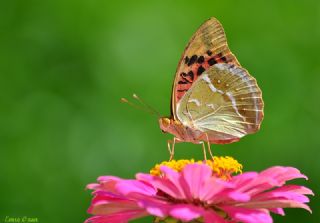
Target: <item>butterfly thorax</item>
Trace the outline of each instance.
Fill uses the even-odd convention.
[[[160,127],[163,132],[173,134],[178,140],[186,142],[199,143],[203,140],[199,140],[202,133],[193,128],[189,127],[190,125],[183,124],[179,121],[172,118],[165,117],[161,117],[159,120]]]

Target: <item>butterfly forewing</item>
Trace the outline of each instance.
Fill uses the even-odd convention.
[[[176,117],[176,105],[190,88],[197,79],[198,77],[202,75],[204,71],[208,69],[215,64],[220,63],[228,63],[240,66],[240,65],[236,58],[230,51],[228,47],[225,34],[222,26],[218,20],[214,18],[211,18],[201,25],[189,42],[181,58],[177,69],[173,87],[172,98],[172,112],[175,119]]]
[[[259,129],[263,116],[263,104],[261,92],[254,78],[248,74],[246,70],[232,64],[215,64],[203,73],[181,99],[177,107],[177,118],[185,125],[201,131],[208,134],[210,141],[216,143],[224,143],[236,141],[248,133],[254,133]]]

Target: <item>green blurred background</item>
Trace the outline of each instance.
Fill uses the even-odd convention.
[[[244,164],[245,170],[261,170],[273,165],[288,165],[296,167],[309,176],[309,181],[295,181],[310,187],[319,195],[320,145],[319,125],[320,69],[319,53],[320,49],[320,2],[316,0],[307,0],[302,3],[276,0],[258,1],[119,1],[112,2],[93,0],[20,1],[16,0],[6,1],[2,0],[0,4],[0,148],[1,178],[0,223],[4,222],[5,216],[22,216],[37,217],[41,223],[83,222],[89,215],[85,213],[91,198],[90,192],[83,188],[101,175],[116,175],[127,178],[133,177],[136,172],[146,172],[156,163],[168,158],[166,142],[171,136],[161,134],[156,118],[119,102],[120,97],[129,97],[135,92],[164,115],[169,115],[171,88],[174,73],[179,59],[188,40],[201,23],[211,16],[217,17],[224,26],[231,50],[235,53],[241,63],[257,80],[263,92],[265,104],[265,116],[260,133],[248,136],[234,144],[213,146],[214,153],[220,155],[232,155]],[[320,222],[320,203],[316,196],[310,204],[314,212],[312,216],[304,210],[287,210],[287,217],[275,217],[275,222]],[[202,158],[200,146],[184,143],[176,146],[176,158]],[[151,217],[134,222],[151,222]]]

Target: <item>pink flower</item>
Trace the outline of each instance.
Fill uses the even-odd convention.
[[[94,216],[87,219],[86,223],[124,223],[130,220],[149,215],[155,216],[157,221],[165,221],[172,218],[185,222],[196,220],[201,222],[228,223],[242,222],[247,223],[273,223],[270,212],[284,216],[283,208],[302,208],[312,212],[306,204],[310,200],[304,195],[313,195],[312,191],[306,187],[295,185],[285,185],[286,181],[298,178],[307,178],[296,169],[291,167],[274,166],[261,172],[247,172],[234,176],[227,180],[217,177],[209,166],[205,164],[194,163],[185,165],[180,173],[167,166],[160,166],[161,175],[144,174],[140,173],[136,175],[136,179],[125,179],[109,176],[98,177],[99,184],[91,184],[86,187],[93,190],[94,197],[88,212]]]

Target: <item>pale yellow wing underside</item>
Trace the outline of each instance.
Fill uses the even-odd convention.
[[[231,141],[236,140],[247,134],[255,132],[259,130],[260,124],[263,118],[263,102],[261,92],[254,78],[243,68],[230,64],[224,64],[220,63],[211,67],[202,74],[179,102],[177,106],[177,115],[179,120],[185,125],[205,133],[210,137],[212,142]]]

